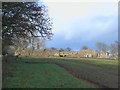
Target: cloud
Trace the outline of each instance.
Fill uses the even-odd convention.
[[[50,47],[63,48],[70,47],[74,49],[75,50],[77,50],[84,45],[87,45],[88,47],[95,48],[96,41],[97,42],[103,42],[107,44],[109,44],[113,42],[115,39],[116,41],[118,37],[117,33],[118,35],[117,14],[117,7],[115,3],[49,3],[51,13],[50,13],[53,18],[53,24],[54,22],[53,31],[54,35],[53,40],[47,42],[47,46]]]
[[[73,38],[73,34],[72,31],[71,31],[67,32],[67,34],[65,36],[65,40],[67,41],[72,39]]]
[[[57,29],[55,30],[57,30],[53,39],[49,44],[48,47],[53,46],[61,48],[70,47],[74,49],[78,49],[83,45],[87,45],[91,47],[94,47],[96,43],[97,42],[101,42],[101,41],[109,44],[113,42],[115,40],[117,40],[118,29],[117,28],[117,16],[111,16],[107,17],[103,16],[95,16],[97,17],[93,16],[95,17],[85,17],[81,19],[81,18],[72,19],[68,21],[64,22],[64,24],[63,24]],[[55,43],[52,43],[53,42]]]

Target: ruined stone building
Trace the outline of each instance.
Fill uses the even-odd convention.
[[[97,57],[100,58],[109,58],[109,53],[107,52],[101,51],[97,53]]]
[[[59,54],[59,57],[70,57],[79,58],[83,57],[90,58],[109,58],[109,54],[106,52],[101,51],[97,53],[96,51],[90,48],[89,48],[85,50],[75,51],[63,52],[65,51],[58,53],[60,54],[57,53],[53,56],[58,56]]]

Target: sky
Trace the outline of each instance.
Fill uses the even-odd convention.
[[[61,48],[65,48],[69,47],[76,51],[81,49],[80,48],[83,46],[87,46],[90,48],[96,49],[96,43],[98,42],[102,42],[108,45],[111,45],[109,44],[114,43],[115,40],[118,40],[118,2],[115,0],[103,0],[105,1],[96,0],[96,2],[95,2],[92,0],[91,2],[87,0],[86,0],[83,2],[80,0],[75,1],[75,0],[66,1],[62,1],[58,0],[57,1],[53,0],[48,1],[44,1],[44,4],[47,6],[49,15],[53,22],[53,27],[52,31],[54,35],[53,36],[52,40],[47,41],[46,43],[46,47],[51,48],[49,47]]]

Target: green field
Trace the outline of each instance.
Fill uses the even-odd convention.
[[[94,59],[90,59],[84,58],[80,59],[72,58],[54,58],[50,57],[52,58],[23,58],[16,60],[12,59],[7,63],[3,63],[4,67],[3,65],[3,88],[95,88],[102,87],[113,88],[117,88],[118,82],[118,60],[110,60]],[[68,71],[70,71],[75,74],[75,75],[73,75]],[[77,75],[81,76],[78,78],[74,76]]]

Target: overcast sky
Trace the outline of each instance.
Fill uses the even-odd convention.
[[[49,2],[44,2],[45,4],[48,8],[50,17],[53,19],[53,31],[54,35],[52,40],[48,41],[47,41],[46,45],[47,47],[64,48],[69,47],[73,49],[74,50],[80,50],[81,47],[85,45],[89,47],[89,48],[93,48],[96,49],[96,48],[95,44],[98,42],[103,42],[109,45],[110,44],[114,42],[116,40],[118,40],[118,11],[117,13],[118,9],[117,2],[107,2],[109,1],[103,2],[87,2],[89,1],[83,2],[75,2],[72,0],[71,1],[73,2],[67,2],[69,1],[63,2],[57,2],[58,0],[55,2],[56,1]],[[113,0],[109,0],[111,1]]]

